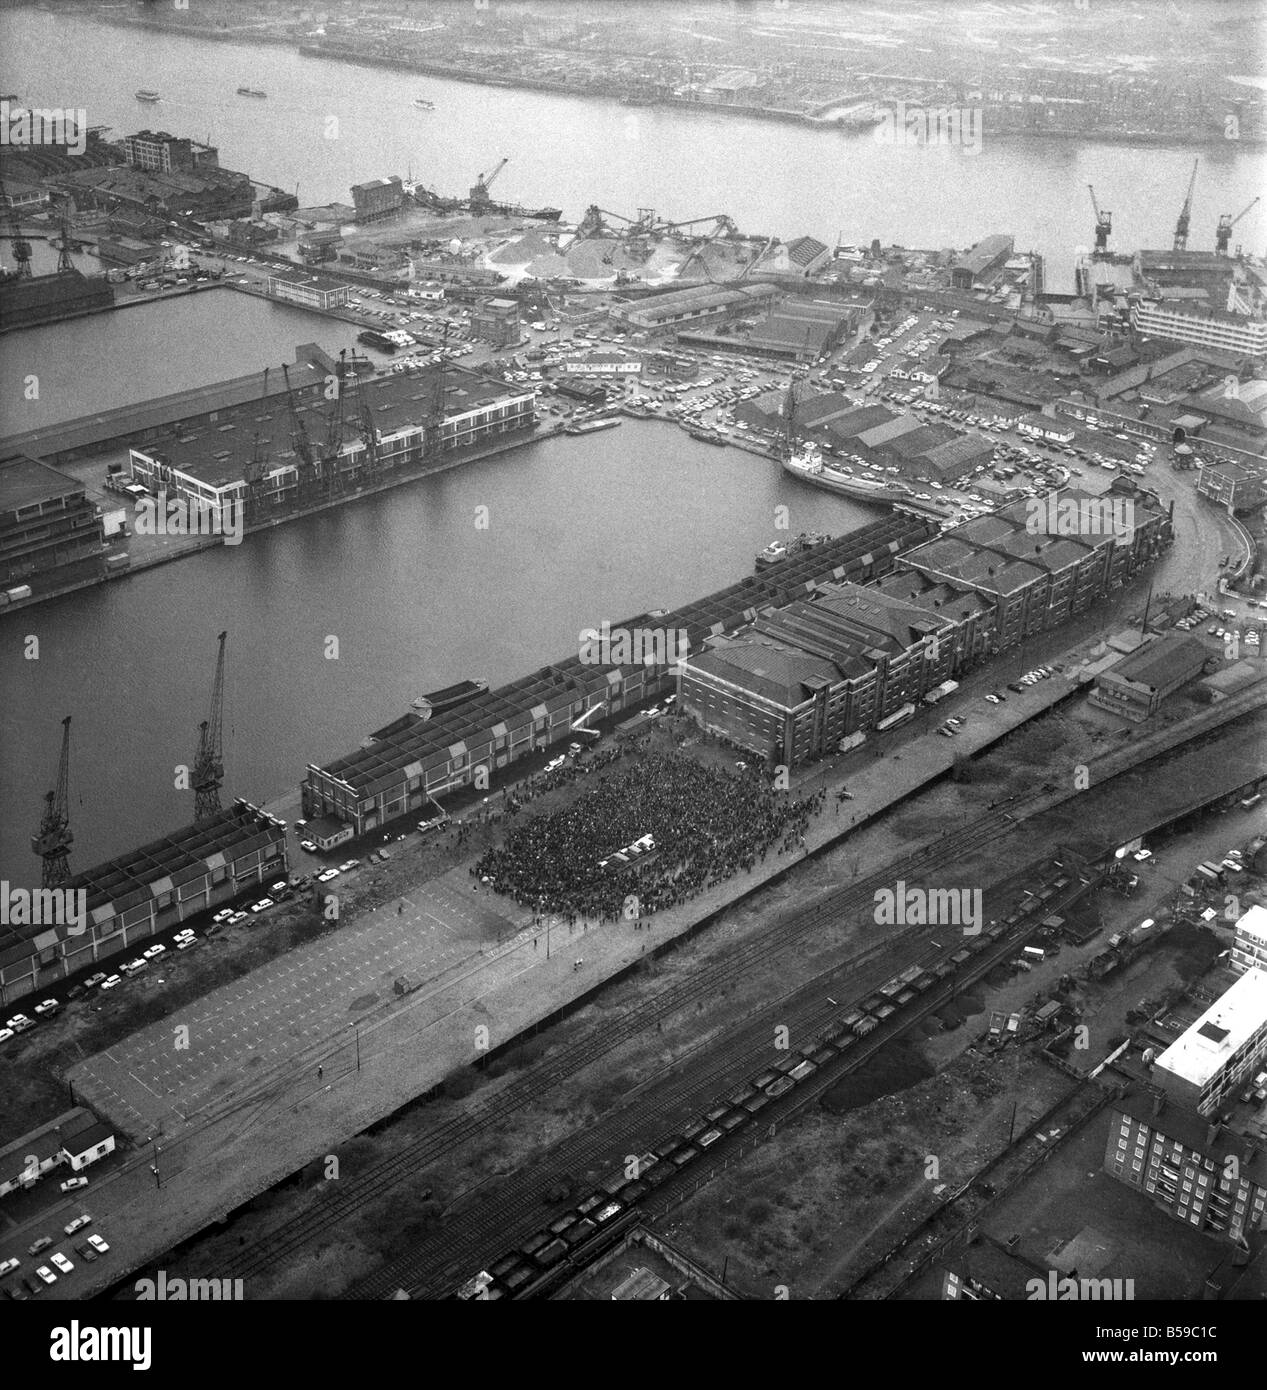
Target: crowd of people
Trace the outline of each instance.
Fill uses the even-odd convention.
[[[589,762],[588,789],[566,807],[531,817],[508,833],[502,846],[486,850],[472,870],[473,876],[537,913],[554,913],[573,923],[581,918],[610,922],[630,915],[627,904],[636,897],[639,918],[676,905],[764,860],[770,851],[788,852],[801,845],[811,816],[822,806],[825,791],[804,799],[774,789],[756,769],[737,773],[704,765],[680,751],[651,754],[632,766],[603,772],[602,753]],[[600,861],[647,835],[654,836],[655,852],[637,865],[600,867]]]

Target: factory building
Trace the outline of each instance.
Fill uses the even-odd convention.
[[[85,276],[77,272],[63,272],[46,275],[0,279],[0,329],[6,332],[53,322],[111,308],[114,303],[114,290],[104,276]]]
[[[417,813],[433,798],[472,784],[479,768],[498,771],[535,751],[577,738],[578,727],[625,712],[676,683],[679,641],[629,663],[585,661],[580,650],[530,676],[475,697],[455,709],[432,717],[406,716],[391,723],[355,752],[323,767],[311,765],[301,789],[305,818],[332,817],[362,835],[400,816]],[[855,578],[863,581],[889,572],[899,551],[935,532],[932,524],[921,518],[894,515],[672,612],[638,616],[614,627],[612,631],[683,635],[691,651],[710,637],[753,621],[759,607],[785,605],[817,583]]]
[[[1267,908],[1256,905],[1249,908],[1237,921],[1234,941],[1228,963],[1231,969],[1240,974],[1255,968],[1267,971]]]
[[[951,270],[952,288],[969,291],[993,271],[999,269],[1011,258],[1015,240],[1010,236],[995,234],[985,238],[975,245],[955,263]]]
[[[155,494],[162,491],[227,517],[250,500],[250,523],[299,504],[311,477],[292,446],[288,404],[283,396],[251,401],[218,412],[202,426],[184,428],[174,441],[165,438],[157,445],[134,446],[129,452],[130,479]],[[362,384],[378,433],[375,468],[381,472],[418,465],[431,454],[478,445],[508,433],[530,429],[536,424],[535,393],[489,381],[449,367],[445,373],[445,404],[438,435],[433,438],[437,375],[431,372],[390,375]],[[365,473],[370,461],[357,419],[346,418],[343,425],[343,441],[322,484],[338,493]],[[332,405],[319,389],[296,407],[315,450],[323,446]],[[251,493],[245,476],[258,435],[265,458],[259,482]]]
[[[1204,1117],[1212,1116],[1233,1099],[1236,1091],[1261,1068],[1267,1053],[1267,971],[1248,969],[1176,1041],[1155,1059],[1154,1078],[1174,1103]]]
[[[0,1002],[9,1004],[32,993],[51,990],[69,975],[135,950],[148,939],[207,910],[229,903],[246,891],[288,873],[285,823],[240,799],[205,824],[185,827],[106,863],[72,877],[63,888],[86,893],[86,913],[83,923],[62,921],[0,927]]]
[[[174,136],[167,132],[155,132],[146,130],[123,138],[122,149],[127,164],[138,169],[166,174],[219,167],[218,150],[213,146],[201,144],[188,138]]]
[[[613,307],[611,317],[632,329],[649,333],[671,332],[682,326],[720,322],[760,312],[771,306],[782,294],[776,286],[765,284],[752,284],[730,288],[706,286],[668,292]]]
[[[517,299],[494,298],[479,301],[471,310],[470,329],[473,338],[486,342],[495,348],[502,348],[518,344],[520,340],[520,326],[519,305]]]
[[[1196,487],[1198,492],[1231,512],[1241,512],[1253,510],[1267,500],[1267,467],[1243,462],[1203,462],[1199,466]]]
[[[100,577],[104,573],[105,551],[103,523],[83,484],[34,457],[22,454],[0,459],[0,610],[8,602],[11,590],[15,599],[56,592],[64,587]]]
[[[1111,1104],[1103,1168],[1112,1177],[1148,1195],[1165,1214],[1203,1232],[1237,1242],[1262,1229],[1267,1198],[1267,1154],[1257,1144],[1214,1123],[1210,1123],[1140,1086]]]
[[[1202,674],[1210,655],[1204,643],[1193,634],[1174,632],[1147,642],[1138,649],[1098,675],[1089,697],[1091,703],[1135,722],[1142,722],[1156,713],[1163,700]]]
[[[358,224],[370,223],[391,217],[399,213],[404,204],[405,196],[401,179],[397,175],[368,181],[351,187],[355,218]]]
[[[1134,500],[1134,534],[1061,535],[1060,529],[1034,530],[1031,506],[1019,503],[951,529],[901,554],[894,571],[867,588],[826,586],[779,609],[765,608],[739,631],[712,639],[682,665],[681,707],[701,724],[762,756],[789,764],[834,751],[841,739],[873,727],[944,680],[1078,614],[1154,560],[1170,537],[1170,517],[1149,494]],[[1056,498],[1075,502],[1088,495],[1065,491]]]

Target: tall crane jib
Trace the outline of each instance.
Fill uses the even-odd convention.
[[[66,716],[61,723],[63,731],[56,786],[45,794],[43,811],[37,832],[31,839],[32,850],[42,859],[42,888],[54,888],[65,883],[70,877],[68,859],[73,837],[69,827],[68,792],[70,716]]]
[[[201,825],[217,816],[221,809],[220,792],[224,776],[222,735],[223,715],[223,697],[226,631],[222,631],[218,637],[219,647],[209,717],[200,724],[198,753],[194,764],[192,781],[195,793],[195,824]]]
[[[1087,184],[1095,216],[1095,254],[1098,258],[1108,256],[1108,242],[1112,229],[1111,212],[1100,209],[1093,185]]]
[[[1189,230],[1192,199],[1199,162],[1199,160],[1194,160],[1193,166],[1184,202],[1176,224],[1173,245],[1173,249],[1177,251],[1186,250]]]

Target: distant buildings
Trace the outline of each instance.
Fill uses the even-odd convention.
[[[186,172],[219,167],[218,150],[212,146],[201,144],[188,138],[174,136],[167,132],[154,132],[146,130],[125,137],[121,145],[127,164],[135,168],[160,173]]]

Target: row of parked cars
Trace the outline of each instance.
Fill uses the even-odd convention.
[[[37,1266],[32,1273],[18,1276],[0,1286],[7,1298],[17,1301],[22,1301],[42,1293],[45,1287],[55,1284],[59,1275],[65,1276],[73,1272],[75,1265],[63,1252],[57,1251],[48,1256],[48,1263]],[[109,1251],[110,1245],[101,1235],[94,1233],[72,1248],[84,1261],[90,1263]],[[65,1236],[73,1236],[92,1223],[92,1215],[82,1212],[63,1227]],[[27,1253],[34,1258],[53,1245],[54,1238],[46,1235],[38,1238],[29,1245]],[[16,1256],[0,1262],[0,1280],[21,1268],[22,1261]]]

